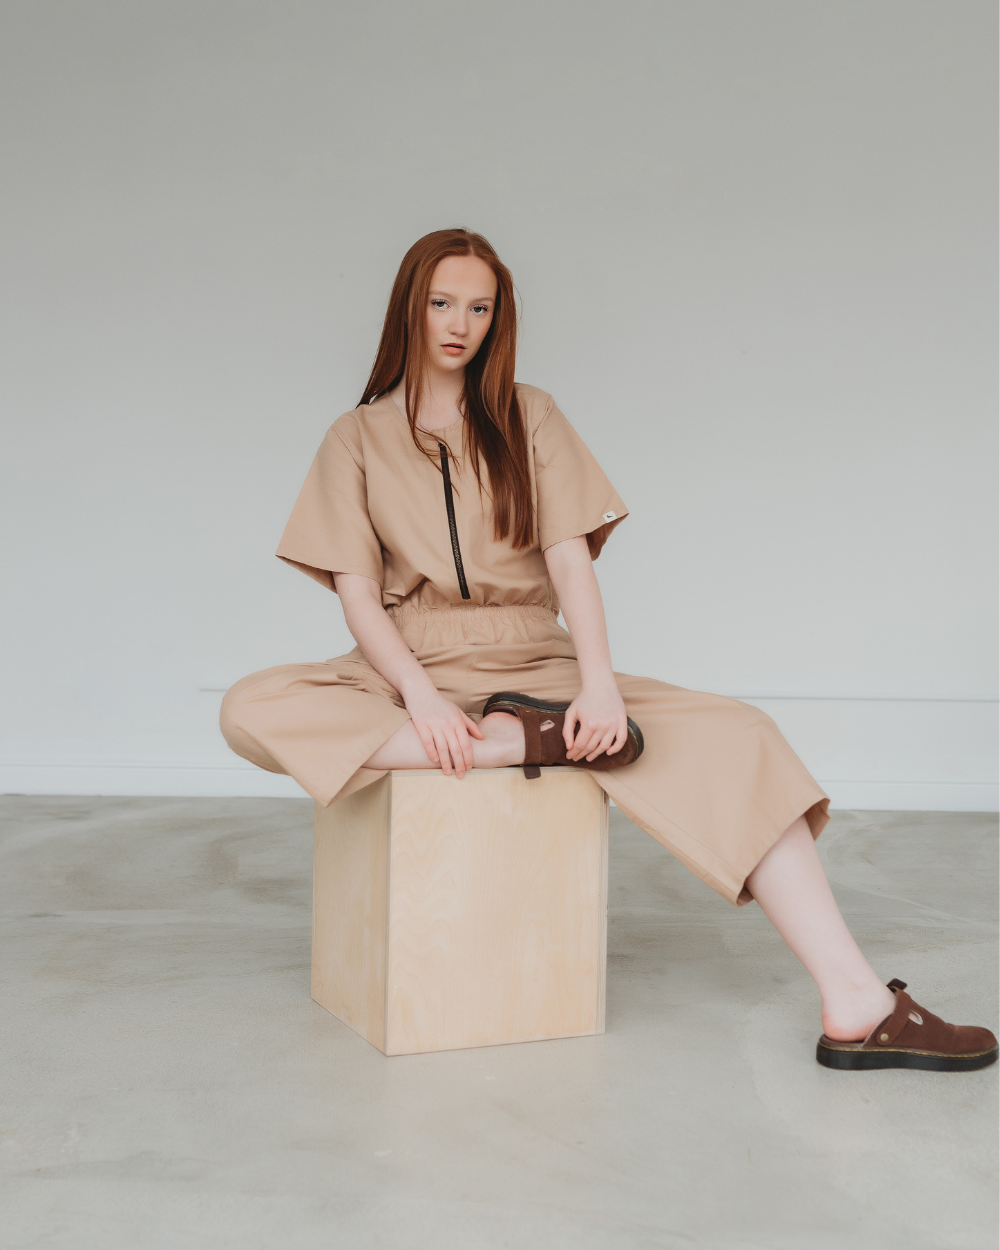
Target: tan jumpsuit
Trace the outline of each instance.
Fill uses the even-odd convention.
[[[331,590],[334,572],[360,574],[381,584],[384,607],[440,692],[476,719],[489,696],[504,689],[569,702],[581,687],[572,639],[557,621],[558,606],[541,552],[555,543],[585,534],[594,559],[628,509],[550,396],[532,386],[517,387],[528,431],[538,541],[523,552],[494,539],[492,508],[462,455],[462,422],[425,437],[436,458],[443,444],[451,450],[452,520],[441,463],[417,452],[404,416],[388,396],[339,417],[325,437],[294,508],[276,554]],[[592,775],[622,810],[716,891],[735,904],[750,901],[744,880],[783,831],[803,813],[816,837],[828,821],[829,800],[766,714],[741,702],[624,674],[615,674],[628,713],[642,728],[646,750],[633,765]],[[328,661],[279,666],[245,677],[224,698],[221,727],[232,750],[266,770],[290,775],[323,806],[385,775],[362,765],[409,717],[400,695],[356,650]]]

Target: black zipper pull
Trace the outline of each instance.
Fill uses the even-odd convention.
[[[454,507],[448,455],[448,450],[445,444],[438,442],[440,456],[445,498],[453,555],[461,596],[465,600],[471,599],[465,574],[459,542]]]

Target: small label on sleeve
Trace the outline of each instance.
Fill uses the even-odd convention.
[[[603,514],[603,520],[606,522],[610,522],[616,520],[616,513],[613,511],[609,511]]]

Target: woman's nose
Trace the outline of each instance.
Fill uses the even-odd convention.
[[[467,320],[463,310],[455,310],[449,326],[449,333],[464,336],[467,332]]]

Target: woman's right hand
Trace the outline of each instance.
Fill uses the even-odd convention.
[[[484,740],[484,735],[477,725],[453,703],[435,690],[420,691],[404,697],[405,705],[429,759],[448,776],[453,772],[461,779],[467,770],[473,768],[473,751],[471,739]]]

